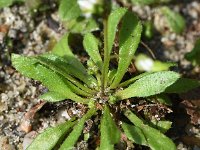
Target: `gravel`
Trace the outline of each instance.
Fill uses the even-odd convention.
[[[26,148],[37,134],[42,132],[46,128],[68,120],[73,116],[82,116],[83,111],[82,106],[69,102],[64,102],[53,104],[46,104],[34,117],[32,121],[32,131],[25,133],[20,127],[21,123],[23,122],[24,116],[28,111],[40,102],[38,96],[47,90],[39,83],[25,77],[13,69],[10,64],[10,53],[17,53],[29,56],[43,53],[51,49],[53,41],[59,39],[65,31],[62,27],[58,26],[56,30],[51,28],[49,25],[49,20],[43,15],[39,21],[32,17],[28,10],[25,6],[14,6],[0,10],[0,55],[1,64],[0,69],[0,150],[12,150],[17,149],[21,150]],[[187,22],[187,27],[183,34],[179,35],[166,31],[161,28],[165,23],[161,15],[155,13],[157,8],[151,8],[148,6],[143,7],[139,6],[135,6],[131,9],[138,14],[142,20],[153,20],[157,30],[156,36],[150,40],[145,40],[145,42],[153,51],[158,59],[163,60],[169,60],[180,63],[180,71],[191,69],[191,64],[184,59],[184,54],[192,50],[195,41],[200,35],[200,2],[196,1],[191,1],[187,3],[172,5],[171,8],[182,13]],[[193,125],[189,124],[185,128],[185,132],[189,135],[194,135],[200,138],[200,128]],[[182,150],[199,150],[199,146],[187,146],[179,140],[177,143],[177,149]],[[56,13],[53,12],[50,16],[54,21],[58,21],[58,17]],[[87,143],[79,142],[79,147],[86,147]],[[9,46],[7,39],[11,41],[11,46]],[[195,68],[196,72],[199,72],[199,69]]]

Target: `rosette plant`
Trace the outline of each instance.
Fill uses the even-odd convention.
[[[96,115],[100,116],[99,126],[96,126],[100,140],[96,143],[96,148],[102,150],[110,150],[114,149],[118,143],[123,141],[124,136],[129,140],[137,144],[147,146],[154,150],[175,150],[176,147],[172,140],[163,134],[163,131],[156,128],[143,119],[129,106],[121,108],[119,106],[120,102],[128,100],[131,102],[139,98],[146,98],[150,101],[152,96],[164,93],[176,93],[183,92],[196,87],[200,85],[199,82],[191,79],[182,78],[178,73],[171,71],[164,71],[143,73],[126,80],[124,77],[131,62],[141,39],[142,25],[138,18],[131,12],[124,8],[118,8],[112,12],[104,22],[104,31],[103,46],[100,45],[100,40],[91,33],[85,34],[83,40],[83,46],[90,58],[87,60],[87,67],[82,64],[79,60],[72,52],[68,44],[68,33],[57,43],[52,52],[32,57],[21,56],[16,54],[12,54],[12,63],[15,68],[25,76],[39,81],[48,88],[48,92],[41,95],[40,99],[50,102],[56,102],[66,100],[70,100],[87,106],[88,110],[81,118],[68,120],[62,124],[47,129],[36,137],[27,150],[48,150],[52,149],[67,150],[73,149],[76,143],[81,137],[85,122],[89,119],[94,119]],[[113,48],[118,49],[118,64],[116,69],[110,65]],[[161,128],[169,129],[171,123],[164,121],[159,123],[165,125]],[[117,38],[119,46],[113,46]],[[98,49],[103,49],[103,55]],[[117,107],[121,109],[116,110]]]

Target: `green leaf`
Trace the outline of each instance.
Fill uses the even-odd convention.
[[[76,126],[74,126],[73,130],[68,136],[63,143],[59,149],[60,150],[64,150],[73,149],[73,147],[77,141],[79,137],[80,136],[82,131],[84,127],[84,123],[95,114],[96,110],[95,108],[91,108],[80,120]]]
[[[95,31],[99,30],[99,26],[95,20],[91,18],[82,18],[80,17],[74,20],[70,20],[69,22],[64,23],[64,26],[72,33],[77,33],[86,34],[86,33]]]
[[[84,103],[88,103],[88,100],[86,100],[80,97],[71,91],[67,85],[66,79],[62,76],[47,68],[38,62],[38,60],[33,57],[26,57],[15,54],[12,54],[12,62],[13,66],[25,76],[41,81],[50,91],[53,91],[61,94],[67,96],[65,97],[74,101]]]
[[[151,126],[157,129],[163,133],[165,133],[171,128],[172,122],[168,121],[162,121],[152,120],[150,125],[153,125]]]
[[[135,126],[139,127],[143,125],[143,120],[137,117],[131,110],[128,109],[124,111],[124,114]]]
[[[119,8],[115,10],[109,15],[107,25],[107,32],[103,34],[106,34],[106,39],[105,39],[107,42],[107,50],[109,55],[110,55],[114,42],[115,36],[117,31],[117,27],[120,21],[127,11],[127,9],[123,8]]]
[[[120,99],[125,99],[133,97],[146,97],[162,93],[163,92],[171,85],[175,83],[180,77],[181,76],[177,73],[170,71],[161,71],[163,72],[158,72],[147,75],[137,80],[127,88],[121,91],[116,92],[116,96]]]
[[[107,84],[108,76],[107,78],[109,68],[110,56],[111,52],[114,42],[115,36],[117,31],[117,27],[121,19],[125,14],[127,11],[127,9],[123,8],[118,8],[111,13],[108,18],[108,21],[104,23],[104,61],[102,75],[102,79],[104,87],[108,86],[107,85]]]
[[[53,70],[56,71],[64,76],[69,80],[70,80],[69,74],[70,75],[79,79],[85,83],[90,87],[94,86],[96,85],[96,81],[95,81],[94,77],[91,76],[86,73],[88,72],[83,72],[83,70],[70,61],[72,59],[68,58],[70,59],[63,58],[53,54],[46,53],[46,54],[41,55],[36,57],[40,62],[41,63],[47,66]]]
[[[191,61],[194,66],[196,65],[200,65],[200,40],[199,38],[196,42],[194,47],[191,52],[187,53],[186,52],[185,58],[189,61]]]
[[[132,13],[131,12],[127,12],[123,18],[121,28],[119,34],[119,59],[117,72],[114,80],[112,84],[111,83],[111,88],[116,88],[122,79],[124,75],[127,71],[128,67],[130,64],[136,50],[140,41],[142,30],[142,26],[140,22],[136,16]]]
[[[144,122],[140,119],[133,113],[129,110],[126,110],[124,114],[134,125],[141,129],[142,132],[145,137],[149,147],[153,150],[176,150],[176,147],[172,140],[167,137],[158,130],[155,129],[143,123]]]
[[[93,34],[89,33],[84,36],[83,44],[86,51],[90,57],[99,68],[101,71],[102,65],[102,59],[99,52],[98,45],[98,41]]]
[[[160,95],[156,95],[156,100],[162,104],[163,104],[167,105],[172,106],[172,103],[169,97],[167,96],[169,95],[163,94],[158,94]]]
[[[74,65],[75,66],[81,70],[81,72],[82,72],[86,73],[86,69],[85,68],[82,64],[75,56],[72,52],[69,46],[68,40],[69,36],[69,34],[65,34],[55,46],[52,51],[55,54],[62,57],[66,60],[70,62],[70,64]]]
[[[183,93],[198,87],[200,86],[200,81],[193,79],[181,78],[179,79],[178,79],[175,83],[170,86],[166,88],[165,93]]]
[[[166,3],[172,0],[131,0],[132,4],[143,5],[157,4],[160,3]]]
[[[110,85],[114,79],[115,76],[117,71],[116,69],[112,69],[114,70],[109,70],[108,75],[108,84]]]
[[[120,132],[112,118],[111,113],[110,115],[110,111],[108,107],[109,106],[105,106],[104,108],[104,112],[103,116],[101,120],[100,131],[101,131],[100,144],[100,150],[110,150],[114,149],[114,144],[117,144],[119,142],[120,138]]]
[[[37,136],[31,144],[26,150],[41,150],[39,149],[46,150],[50,150],[54,148],[54,147],[60,139],[62,139],[65,134],[67,134],[67,133],[70,129],[76,122],[77,121],[73,122],[72,123],[73,119],[72,121],[68,121],[59,125],[55,126],[57,127],[52,127],[47,129],[43,132]]]
[[[39,97],[39,98],[49,102],[53,102],[60,101],[66,99],[66,96],[61,94],[61,93],[50,91],[46,93],[45,93]]]
[[[128,138],[129,140],[134,141],[134,143],[141,145],[143,145],[147,146],[148,144],[144,135],[142,131],[139,127],[131,125],[128,124],[123,122],[122,125],[123,131],[124,129],[125,134]]]
[[[0,0],[0,8],[8,7],[9,6],[15,3],[16,2],[24,2],[26,0]]]
[[[186,25],[185,20],[179,13],[175,12],[167,7],[163,7],[162,6],[161,11],[164,15],[166,18],[168,22],[169,26],[173,32],[180,34],[184,31]]]
[[[81,10],[77,2],[77,0],[61,0],[59,5],[59,9],[58,11],[59,17],[62,19],[60,20],[68,21],[76,18],[80,16],[81,14]]]
[[[72,68],[76,68],[81,73],[85,75],[83,76],[87,75],[87,72],[85,68],[81,62],[75,57],[70,48],[68,44],[68,42],[69,34],[65,34],[67,35],[64,35],[60,41],[56,44],[52,52],[55,54],[64,58],[64,62],[69,62],[69,63]],[[91,87],[96,87],[97,85],[95,78],[91,77],[93,76],[89,76],[83,77],[82,75],[81,79],[88,83],[86,84]]]
[[[153,73],[154,72],[144,72],[146,73],[142,73],[132,78],[121,83],[120,83],[118,87],[124,87],[132,83],[141,78],[145,76]]]
[[[153,128],[147,125],[142,125],[141,128],[147,140],[149,147],[153,150],[176,150],[176,146],[171,139],[166,136],[160,132],[160,131]]]

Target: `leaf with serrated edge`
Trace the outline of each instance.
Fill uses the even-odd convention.
[[[154,95],[159,94],[165,91],[167,87],[168,87],[176,82],[180,77],[181,76],[177,73],[170,71],[161,71],[163,72],[158,72],[147,75],[137,80],[127,88],[121,91],[118,91],[115,95],[117,98],[122,100],[125,99],[133,97],[146,97]]]
[[[84,103],[88,103],[88,100],[86,100],[80,97],[71,91],[67,85],[66,79],[62,76],[47,68],[39,63],[38,60],[33,57],[29,57],[21,56],[16,54],[12,54],[12,62],[13,66],[25,76],[41,81],[50,91],[54,91],[66,96],[66,98],[70,99],[74,101]]]
[[[124,114],[134,125],[141,129],[142,132],[146,139],[148,146],[153,150],[176,150],[176,147],[172,140],[167,137],[158,130],[155,129],[143,123],[144,122],[140,119],[133,113],[129,110],[126,110]]]
[[[75,125],[72,131],[65,140],[59,149],[60,150],[68,150],[73,149],[73,148],[79,137],[80,136],[82,131],[84,127],[84,123],[89,119],[95,114],[96,110],[95,108],[91,108],[80,120],[76,126]]]
[[[37,136],[31,144],[26,150],[40,150],[42,147],[42,150],[49,150],[53,149],[55,145],[56,145],[60,138],[61,139],[68,131],[76,122],[75,120],[75,122],[69,121],[66,122],[61,124],[56,126],[56,127],[47,128],[46,130]]]
[[[90,57],[99,68],[100,71],[102,67],[102,59],[99,52],[98,45],[98,41],[92,33],[89,33],[84,36],[83,44],[86,51]]]
[[[120,133],[114,121],[113,120],[109,110],[108,106],[105,106],[104,108],[104,112],[103,116],[101,120],[100,131],[101,131],[100,144],[100,150],[110,150],[114,149],[114,144],[117,144],[119,142],[120,138]]]
[[[111,83],[111,88],[116,88],[117,86],[120,82],[124,75],[127,71],[128,67],[130,64],[136,50],[140,41],[142,30],[142,26],[140,22],[136,16],[132,13],[131,12],[127,12],[123,18],[122,21],[122,26],[119,33],[119,59],[117,72],[115,76],[115,78],[112,84]]]
[[[60,3],[58,12],[59,16],[62,19],[60,20],[68,21],[74,19],[75,19],[81,15],[81,10],[77,2],[77,0],[61,0]]]

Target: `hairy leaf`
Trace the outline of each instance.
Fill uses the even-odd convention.
[[[159,149],[166,150],[176,150],[176,147],[172,140],[167,137],[158,130],[155,129],[143,123],[144,122],[140,119],[133,113],[129,110],[126,110],[124,114],[134,125],[141,129],[142,132],[146,139],[148,146],[153,150],[161,150]]]
[[[152,73],[154,72],[144,72],[146,73],[142,73],[128,80],[121,83],[120,83],[118,87],[124,87],[130,84],[143,77]]]
[[[176,82],[180,77],[181,76],[177,73],[170,71],[161,71],[163,72],[158,72],[147,75],[137,80],[127,88],[121,91],[116,92],[116,96],[120,99],[125,99],[133,97],[146,97],[162,93],[163,92],[170,86]]]
[[[136,50],[140,41],[142,30],[142,26],[140,22],[136,16],[132,13],[131,12],[127,12],[123,18],[122,21],[122,26],[119,33],[119,59],[117,72],[115,76],[115,78],[112,84],[111,83],[111,88],[116,88],[117,86],[120,82],[124,75],[127,71],[128,67],[130,64]]]
[[[80,120],[76,126],[74,126],[73,130],[68,136],[63,143],[59,149],[60,150],[64,150],[73,149],[73,147],[77,141],[79,137],[80,136],[82,131],[84,127],[84,123],[95,114],[96,110],[95,108],[91,108]]]
[[[141,145],[143,145],[147,146],[148,144],[144,135],[142,131],[139,127],[131,125],[126,123],[122,123],[122,127],[124,131],[126,136],[127,136],[129,140],[134,141],[134,143]]]
[[[104,113],[102,118],[101,121],[100,132],[101,130],[100,145],[100,150],[106,150],[104,149],[110,150],[114,149],[114,144],[118,143],[120,139],[120,133],[114,121],[113,120],[109,110],[108,106],[105,106],[104,109]]]
[[[200,65],[200,39],[198,39],[195,44],[194,47],[191,52],[187,53],[185,56],[186,59],[190,61],[191,61],[194,66],[196,65]]]
[[[90,57],[99,68],[101,71],[102,65],[102,59],[99,52],[98,45],[98,41],[93,34],[89,33],[84,36],[83,44],[85,49]]]
[[[102,79],[104,83],[103,83],[106,88],[106,86],[108,78],[107,76],[109,68],[110,56],[111,52],[114,42],[115,36],[117,31],[117,27],[121,19],[125,14],[127,11],[127,9],[123,8],[119,8],[115,10],[109,15],[108,20],[109,21],[105,22],[104,31],[104,61],[102,75]]]
[[[153,150],[161,150],[159,149],[166,150],[176,150],[176,146],[171,139],[166,136],[160,132],[160,131],[153,128],[147,125],[142,125],[141,128],[147,140],[149,147]]]
[[[60,57],[53,54],[48,54],[48,53],[36,57],[39,61],[53,70],[58,72],[64,76],[69,80],[72,82],[69,76],[70,75],[71,75],[79,79],[85,83],[89,86],[91,87],[96,85],[96,83],[95,79],[91,76],[87,74],[88,73],[84,71],[74,64],[69,61],[65,58]],[[71,60],[71,59],[72,58],[68,59]]]
[[[182,33],[185,28],[186,25],[185,20],[179,13],[175,12],[169,8],[168,7],[164,7],[162,8],[161,9],[162,13],[164,14],[172,31],[178,33],[178,34]]]
[[[39,149],[46,150],[50,150],[54,148],[54,147],[61,138],[63,138],[63,137],[76,122],[75,120],[75,122],[69,121],[66,122],[61,124],[56,126],[57,127],[52,127],[47,129],[43,132],[37,136],[31,144],[26,150],[41,150]]]
[[[166,88],[165,93],[181,93],[186,92],[192,89],[196,88],[200,86],[200,81],[193,79],[181,78],[179,79],[175,82],[175,83],[170,86]]]
[[[58,13],[60,18],[65,21],[68,21],[72,19],[75,19],[81,15],[81,10],[77,2],[77,0],[61,0],[60,3]]]
[[[49,102],[53,102],[60,101],[66,99],[66,96],[61,94],[61,93],[50,91],[46,93],[45,93],[39,97],[39,98]]]
[[[65,95],[65,98],[73,100],[77,102],[88,103],[88,102],[71,91],[67,85],[67,83],[66,79],[62,76],[47,68],[38,62],[38,60],[33,57],[26,57],[15,54],[12,54],[12,62],[14,67],[24,75],[30,78],[41,81],[50,91],[52,91],[60,93],[63,95]]]
[[[108,54],[110,55],[113,45],[115,37],[117,31],[117,27],[120,21],[127,11],[127,9],[123,8],[119,8],[115,10],[109,15],[109,16],[107,24],[107,33],[103,33],[108,35],[106,35],[106,36],[107,46]]]

